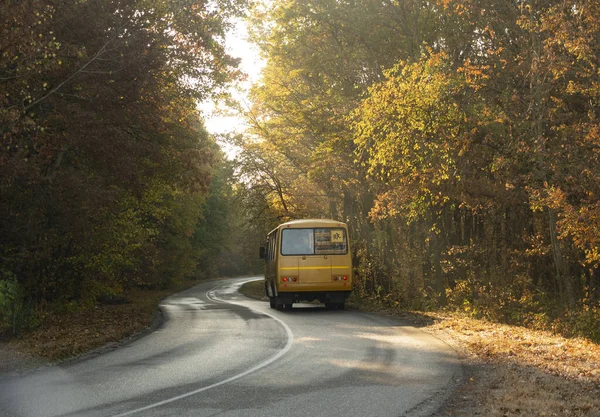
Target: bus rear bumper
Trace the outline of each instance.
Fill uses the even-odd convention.
[[[351,292],[350,290],[346,291],[309,291],[287,292],[279,292],[278,297],[282,302],[284,304],[289,304],[302,301],[312,301],[317,300],[322,303],[326,304],[333,303],[344,303],[349,296]]]

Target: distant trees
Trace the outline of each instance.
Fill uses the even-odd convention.
[[[236,61],[225,54],[224,35],[232,17],[243,13],[245,0],[210,3],[182,1],[127,0],[109,1],[92,0],[76,1],[57,0],[44,2],[26,1],[0,1],[0,324],[11,324],[14,330],[42,315],[49,303],[93,303],[98,297],[117,295],[133,286],[163,286],[198,273],[199,268],[211,274],[226,231],[209,229],[232,186],[222,176],[224,160],[212,138],[205,132],[196,107],[198,101],[222,95],[228,82],[237,77]]]
[[[241,160],[256,160],[249,155],[260,154],[264,164],[244,164],[271,216],[290,218],[312,215],[333,216],[350,222],[355,240],[361,293],[418,308],[451,304],[476,314],[513,322],[528,322],[591,335],[600,317],[600,264],[600,142],[598,118],[600,37],[598,19],[600,6],[594,1],[412,1],[320,0],[311,2],[288,2],[257,10],[256,37],[268,60],[262,82],[255,87],[251,117],[255,127]]]

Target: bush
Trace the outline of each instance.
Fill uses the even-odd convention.
[[[581,337],[586,338],[600,344],[600,305],[596,305],[590,306],[586,305],[575,311],[568,311],[553,321],[552,327],[555,332],[568,337]]]
[[[28,328],[34,323],[34,316],[32,311],[24,300],[24,294],[21,286],[18,282],[16,277],[11,271],[1,270],[0,273],[0,330],[15,335]]]

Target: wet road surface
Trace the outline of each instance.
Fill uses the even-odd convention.
[[[49,367],[24,375],[0,375],[0,416],[252,416],[425,416],[431,414],[452,391],[462,373],[456,353],[442,341],[400,320],[351,311],[330,311],[312,304],[295,304],[293,310],[279,311],[270,309],[267,302],[251,300],[238,293],[237,289],[250,278],[208,281],[164,300],[161,306],[166,321],[158,330],[126,346],[80,362]]]

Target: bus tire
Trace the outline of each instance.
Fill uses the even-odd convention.
[[[269,300],[270,308],[275,309],[276,307],[276,302],[275,297],[269,297]]]

